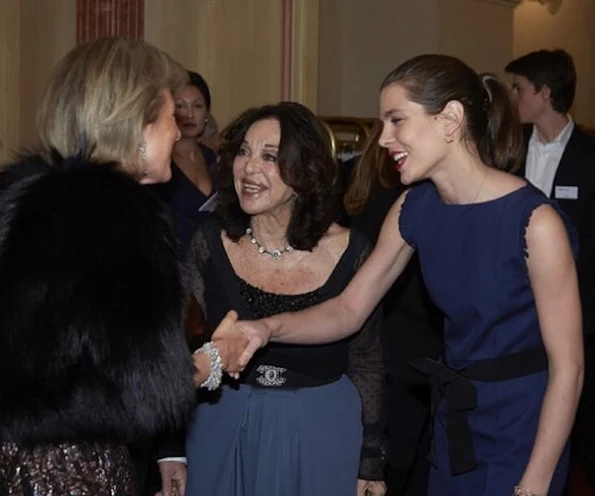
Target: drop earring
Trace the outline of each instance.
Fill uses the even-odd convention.
[[[141,168],[141,172],[143,177],[146,177],[148,175],[147,158],[147,145],[146,140],[142,139],[144,140],[139,144],[138,148],[138,152],[140,156]]]

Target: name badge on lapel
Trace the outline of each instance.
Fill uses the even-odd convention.
[[[578,186],[556,186],[555,189],[554,199],[563,199],[578,200]]]

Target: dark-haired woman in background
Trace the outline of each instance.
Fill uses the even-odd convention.
[[[216,398],[206,398],[198,407],[187,434],[188,479],[187,494],[221,496],[272,495],[292,496],[365,494],[384,494],[382,441],[382,387],[383,369],[378,320],[375,314],[353,338],[325,346],[272,346],[258,354],[242,375],[239,386],[224,386]],[[337,173],[326,134],[311,111],[294,102],[248,110],[225,130],[220,166],[226,178],[219,193],[216,213],[219,220],[201,224],[191,244],[190,255],[200,275],[193,283],[195,296],[205,309],[209,325],[213,329],[229,309],[236,309],[242,318],[259,318],[284,310],[301,310],[340,293],[366,257],[369,245],[364,236],[336,225],[339,197],[335,194]]]
[[[169,182],[153,186],[152,190],[169,205],[174,216],[182,250],[185,251],[192,235],[198,224],[208,213],[200,209],[216,190],[214,179],[217,156],[215,151],[199,142],[210,118],[211,100],[210,90],[205,80],[197,73],[189,71],[189,83],[174,93],[176,121],[182,137],[174,145],[171,164],[172,176]]]

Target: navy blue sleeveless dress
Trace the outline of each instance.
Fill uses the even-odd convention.
[[[509,496],[522,477],[534,444],[541,407],[548,379],[547,362],[540,332],[534,298],[528,275],[525,234],[532,212],[543,203],[558,207],[530,184],[497,199],[472,205],[451,205],[443,203],[433,183],[421,183],[408,193],[400,215],[400,232],[406,242],[418,250],[424,278],[432,299],[445,315],[444,354],[440,363],[429,364],[435,392],[432,451],[430,457],[433,462],[429,490],[429,496]],[[549,494],[555,496],[562,495],[568,467],[568,446],[558,465]],[[577,247],[575,231],[568,225],[569,236],[576,254]]]

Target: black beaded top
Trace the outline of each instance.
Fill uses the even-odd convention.
[[[296,295],[289,295],[270,293],[251,285],[236,275],[236,279],[241,297],[255,317],[258,319],[278,313],[296,311],[307,308],[323,301],[322,294],[322,287],[313,291]]]
[[[327,280],[320,288],[303,294],[291,295],[270,293],[253,286],[236,274],[229,260],[221,239],[221,229],[215,220],[199,226],[190,246],[190,269],[193,295],[205,311],[208,325],[213,330],[229,310],[233,309],[238,312],[240,319],[257,319],[283,312],[298,311],[315,305],[340,294],[365,259],[369,250],[369,243],[358,231],[351,231],[349,244]],[[336,378],[343,374],[347,374],[359,392],[362,402],[362,418],[364,426],[364,437],[360,468],[360,478],[372,480],[382,478],[383,460],[383,392],[384,372],[380,333],[381,313],[375,312],[357,334],[341,341],[322,345],[301,345],[270,343],[256,354],[247,368],[246,376],[263,364],[283,368],[314,379]]]

